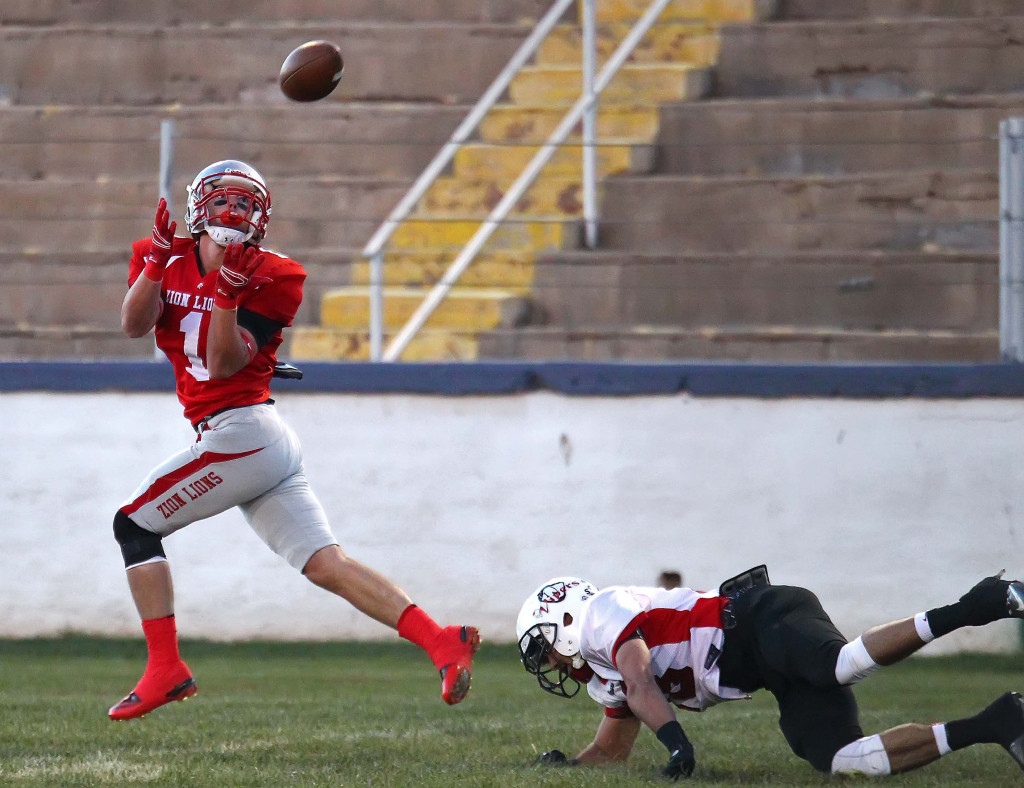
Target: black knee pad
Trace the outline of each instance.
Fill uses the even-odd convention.
[[[139,526],[129,517],[124,512],[119,510],[116,514],[113,523],[113,530],[115,538],[120,546],[126,568],[136,565],[157,557],[166,557],[162,545],[162,540],[160,536]]]

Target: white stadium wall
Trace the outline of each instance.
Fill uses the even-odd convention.
[[[540,392],[506,396],[285,394],[277,405],[303,441],[307,472],[346,551],[389,576],[442,623],[475,623],[491,641],[510,641],[517,608],[531,589],[555,574],[581,574],[597,584],[651,584],[662,569],[680,569],[687,585],[706,589],[750,566],[766,561],[774,583],[804,585],[816,591],[840,628],[851,637],[868,626],[954,600],[983,575],[1002,569],[1024,575],[1024,410],[1019,399],[885,400],[696,398],[687,395],[598,398]],[[68,394],[10,393],[1,395],[5,428],[0,450],[3,511],[0,520],[0,636],[29,637],[68,632],[134,636],[140,632],[110,527],[113,513],[153,464],[192,441],[192,433],[170,394]],[[179,627],[184,636],[217,639],[378,639],[394,635],[302,579],[252,534],[236,511],[193,525],[164,541],[175,575]],[[957,633],[929,647],[931,653],[955,650],[1011,650],[1020,644],[1019,622],[1005,622],[982,630]]]

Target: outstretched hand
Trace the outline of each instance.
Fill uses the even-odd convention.
[[[695,767],[695,753],[694,748],[679,723],[674,719],[659,728],[656,734],[658,739],[665,745],[670,754],[670,760],[662,771],[662,775],[676,781],[681,777],[686,778],[691,776]]]
[[[693,746],[688,741],[682,747],[671,754],[669,762],[662,771],[663,776],[667,777],[673,780],[677,780],[681,778],[687,778],[691,776],[695,767],[695,755]]]
[[[556,749],[543,753],[534,760],[534,765],[551,766],[569,766],[576,765],[575,759],[570,759],[561,751]]]
[[[171,222],[165,198],[160,198],[155,215],[151,241],[151,249],[145,260],[144,274],[149,279],[156,282],[161,282],[170,257],[172,244],[176,229],[176,222]]]
[[[237,297],[251,287],[258,287],[273,280],[269,278],[256,275],[256,272],[266,259],[266,255],[256,247],[239,244],[230,244],[225,248],[224,259],[217,278],[215,301],[215,305],[224,309],[235,309]]]

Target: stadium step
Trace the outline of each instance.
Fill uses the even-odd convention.
[[[777,13],[778,0],[672,0],[659,17],[659,21],[702,21],[720,24],[771,18]],[[601,0],[597,6],[597,19],[602,22],[619,22],[639,19],[650,6],[650,0]]]
[[[980,332],[998,328],[999,274],[997,252],[948,253],[852,251],[761,253],[652,254],[576,251],[542,255],[537,261],[533,290],[533,321],[570,328],[619,328],[637,323],[693,329],[717,326],[778,325],[865,330],[894,329]]]
[[[965,250],[988,251],[998,248],[999,187],[997,172],[987,169],[931,170],[837,176],[821,175],[797,177],[686,176],[668,175],[645,178],[622,176],[606,181],[599,238],[603,248],[650,253],[717,252],[867,249],[892,250]]]
[[[240,22],[239,6],[229,3],[212,4],[205,0],[177,0],[172,3],[141,3],[136,0],[108,0],[85,2],[81,0],[5,0],[0,7],[0,25],[51,25],[72,22],[96,24],[133,23],[167,26],[187,25],[199,20],[218,26],[238,26]],[[430,23],[447,22],[509,23],[538,18],[550,8],[550,0],[418,0],[413,4],[399,0],[346,0],[343,10],[345,20]],[[301,20],[307,24],[337,23],[340,8],[335,0],[248,0],[245,5],[246,27]]]
[[[93,359],[122,358],[153,358],[155,347],[151,336],[131,340],[119,329],[111,329],[87,325],[72,325],[62,322],[55,325],[6,326],[0,325],[0,358],[7,360],[66,360],[83,361]]]
[[[716,72],[716,92],[723,97],[803,96],[825,98],[887,98],[945,93],[962,94],[1011,92],[1024,89],[1024,48],[1006,42],[1024,40],[1024,15],[998,18],[938,19],[929,18],[754,24],[723,27],[720,60]]]
[[[285,352],[289,359],[296,361],[366,361],[370,359],[370,337],[367,329],[348,329],[317,326],[306,326],[293,329]],[[413,337],[401,355],[401,360],[406,362],[429,361],[475,361],[478,356],[477,332],[439,329],[423,329]],[[394,333],[385,332],[383,339],[384,349],[394,339]]]
[[[473,331],[524,324],[528,318],[529,302],[526,298],[501,290],[491,290],[480,288],[453,288],[428,319],[424,328],[453,328],[465,331]],[[368,287],[350,286],[327,291],[322,300],[320,324],[324,327],[367,330],[370,324],[370,291]],[[429,290],[425,288],[406,288],[386,288],[383,295],[383,324],[386,329],[399,329],[404,325],[423,301]]]
[[[708,95],[711,86],[710,71],[706,68],[684,63],[646,63],[625,65],[615,75],[600,96],[600,106],[623,104],[634,106],[656,105],[664,102],[690,100]],[[580,97],[583,89],[582,69],[579,64],[527,66],[514,77],[509,87],[509,93],[512,103],[519,106],[573,105]]]
[[[458,152],[451,175],[438,180],[420,202],[414,214],[399,227],[390,240],[384,276],[388,286],[434,281],[469,240],[536,152],[536,145],[546,140],[578,98],[582,87],[581,71],[577,63],[545,63],[541,60],[517,74],[508,91],[508,103],[494,106],[479,126],[480,143]],[[532,277],[532,260],[539,251],[575,246],[579,228],[582,159],[578,134],[562,147],[487,244],[481,260],[475,262],[427,325],[436,329],[483,329],[525,321],[527,302],[519,295]],[[748,18],[760,4],[739,0],[703,0],[698,4],[676,1],[665,18],[696,14],[705,19],[699,27],[679,25],[651,34],[646,58],[624,66],[603,95],[597,112],[598,167],[601,174],[647,171],[652,163],[650,144],[658,131],[658,105],[663,102],[692,100],[709,94],[710,86],[708,29],[724,19]],[[322,327],[348,330],[347,335],[307,333],[298,346],[330,353],[362,354],[366,347],[357,334],[369,324],[366,288],[333,291],[323,298]],[[613,46],[612,36],[626,31],[624,21],[640,15],[636,5],[618,0],[605,4],[602,52]],[[401,326],[424,294],[391,289],[385,298],[385,325]],[[702,49],[697,64],[669,62],[694,48],[687,34],[696,28]],[[365,261],[354,264],[353,274],[361,284],[370,278]],[[561,31],[561,57],[574,46],[571,32]],[[483,288],[508,283],[510,288],[491,292]],[[558,44],[548,52],[558,58]],[[449,354],[452,343],[441,344]],[[682,41],[669,41],[670,34]]]
[[[454,131],[469,108],[422,103],[351,103],[340,104],[286,105],[221,104],[201,106],[92,106],[4,107],[0,115],[0,144],[11,154],[0,157],[0,178],[27,180],[111,177],[157,179],[161,121],[167,119],[175,123],[175,173],[187,179],[211,162],[226,158],[241,158],[256,167],[269,180],[272,191],[279,177],[357,176],[407,180],[410,184]]]
[[[482,138],[490,140],[504,140],[510,142],[543,144],[563,120],[568,110],[567,106],[499,104],[495,106],[481,122],[480,133]],[[599,140],[635,140],[639,142],[653,140],[658,130],[659,111],[657,106],[605,105],[601,104],[596,114],[596,135]]]
[[[816,173],[841,174],[949,167],[951,161],[961,168],[998,168],[998,126],[1003,119],[1024,114],[1024,93],[992,95],[862,100],[814,100],[786,98],[763,100],[718,100],[696,103],[667,105],[662,109],[657,161],[663,172],[708,175],[731,174],[766,174],[799,175]]]
[[[473,103],[501,70],[532,29],[532,24],[338,22],[336,17],[317,24],[280,22],[269,25],[218,25],[199,23],[169,27],[150,24],[56,24],[44,27],[0,26],[0,68],[4,75],[5,103],[19,105],[137,105],[246,103],[264,106],[291,105],[278,89],[277,78],[282,61],[293,48],[313,38],[332,40],[339,45],[349,66],[337,90],[317,105],[364,100],[411,101],[457,104]]]
[[[528,292],[534,278],[535,252],[528,247],[517,249],[484,252],[478,255],[458,280],[459,288],[499,288],[519,294]],[[403,251],[388,251],[383,255],[383,283],[388,286],[429,286],[437,283],[448,269],[456,257],[457,251],[436,249],[410,250]],[[370,262],[358,259],[351,267],[351,283],[359,285],[368,285],[370,281]]]
[[[400,251],[429,248],[460,251],[477,233],[487,216],[482,213],[471,218],[418,214],[403,222],[396,230],[389,242],[389,249]],[[513,220],[502,223],[491,236],[486,245],[486,250],[517,250],[528,248],[538,250],[559,249],[576,246],[579,235],[576,220],[568,221],[562,216],[521,216]]]
[[[54,327],[83,325],[106,331],[120,331],[120,307],[128,285],[130,246],[108,246],[95,250],[0,250],[0,326],[27,331],[35,326],[49,327],[47,336],[54,336]],[[357,250],[321,247],[315,249],[289,248],[288,253],[303,265],[308,275],[304,288],[304,300],[296,319],[297,324],[316,322],[319,318],[320,298],[326,290],[349,284],[352,280],[352,260],[356,258]]]
[[[720,45],[717,26],[706,23],[658,22],[641,40],[629,58],[628,63],[685,63],[700,67],[711,67],[716,62]],[[560,25],[554,29],[538,50],[536,61],[538,65],[579,65],[582,61],[582,31],[578,25]],[[596,58],[599,67],[605,63],[631,29],[629,23],[607,23],[598,26],[596,40]]]
[[[990,360],[999,354],[994,341],[998,196],[995,167],[997,120],[1024,110],[1022,95],[985,95],[1024,89],[1021,48],[1006,44],[1024,35],[1024,16],[1007,0],[673,0],[601,101],[598,156],[603,185],[601,253],[577,252],[581,158],[578,133],[559,151],[536,184],[458,282],[450,326],[424,329],[403,356],[410,359],[503,357],[508,348],[547,349],[549,357],[682,358]],[[126,340],[117,327],[130,241],[145,234],[152,219],[160,118],[178,120],[174,194],[179,214],[186,182],[207,162],[231,156],[247,158],[270,179],[276,209],[267,242],[303,262],[310,271],[303,308],[291,332],[297,345],[333,358],[367,358],[369,268],[358,251],[550,5],[548,0],[351,0],[342,23],[328,0],[252,1],[254,24],[242,24],[227,6],[198,6],[198,0],[150,7],[127,0],[10,0],[0,11],[0,64],[4,64],[0,142],[10,154],[0,162],[0,348],[38,347],[47,335],[68,354],[106,345],[119,354],[149,355],[152,340]],[[385,252],[389,337],[444,271],[575,99],[579,83],[580,27],[562,24],[453,165]],[[276,89],[277,68],[291,47],[313,37],[339,41],[349,70],[331,99],[310,106],[287,103]],[[599,60],[603,62],[650,0],[600,0]],[[328,293],[344,293],[337,307],[347,325],[314,327]],[[716,69],[719,99],[694,103],[712,91],[708,68]],[[742,104],[727,96],[780,96]],[[681,72],[688,92],[673,95]],[[210,81],[209,68],[228,77]]]
[[[832,329],[811,330],[786,326],[692,329],[634,326],[622,329],[568,329],[556,327],[528,327],[515,330],[492,331],[479,336],[479,359],[512,359],[611,361],[626,359],[633,361],[694,360],[781,362],[994,362],[999,360],[998,331],[971,332],[859,331]]]
[[[128,180],[0,181],[0,248],[58,250],[62,248],[93,250],[121,244],[127,249],[132,241],[149,233],[158,196],[155,177]],[[408,188],[407,182],[368,178],[338,178],[322,177],[276,178],[272,187],[274,213],[266,244],[282,249],[359,245],[366,240]],[[185,188],[192,175],[174,182],[173,192],[180,235],[186,235],[182,217]]]
[[[540,149],[539,145],[514,143],[510,144],[466,144],[456,153],[453,164],[456,177],[472,180],[487,178],[517,178]],[[651,172],[654,164],[654,146],[641,141],[632,143],[604,138],[596,149],[596,170],[599,177],[629,173],[637,174]],[[582,146],[578,140],[570,139],[553,154],[541,172],[541,177],[579,177],[582,173]],[[654,138],[647,136],[648,142]]]
[[[28,252],[0,254],[0,328],[25,330],[34,325],[90,325],[99,329],[120,331],[120,306],[127,288],[129,249],[124,247],[119,253],[111,251],[63,253],[48,255]]]
[[[1020,0],[784,0],[777,18],[785,20],[818,20],[932,17],[976,18],[1012,16],[1020,13]]]
[[[481,180],[472,180],[461,178],[443,177],[438,178],[419,203],[418,210],[428,214],[441,214],[457,217],[479,214],[480,210],[491,210],[502,200],[513,181],[512,177]],[[580,217],[583,208],[582,182],[580,178],[563,178],[552,176],[538,179],[529,187],[510,213],[510,217],[529,215],[560,216],[564,218]]]

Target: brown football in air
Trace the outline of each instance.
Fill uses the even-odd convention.
[[[330,94],[338,84],[344,69],[343,59],[339,48],[333,43],[326,41],[310,41],[299,46],[290,53],[282,64],[279,76],[279,84],[283,94],[294,101],[303,102],[310,102],[322,99]]]

